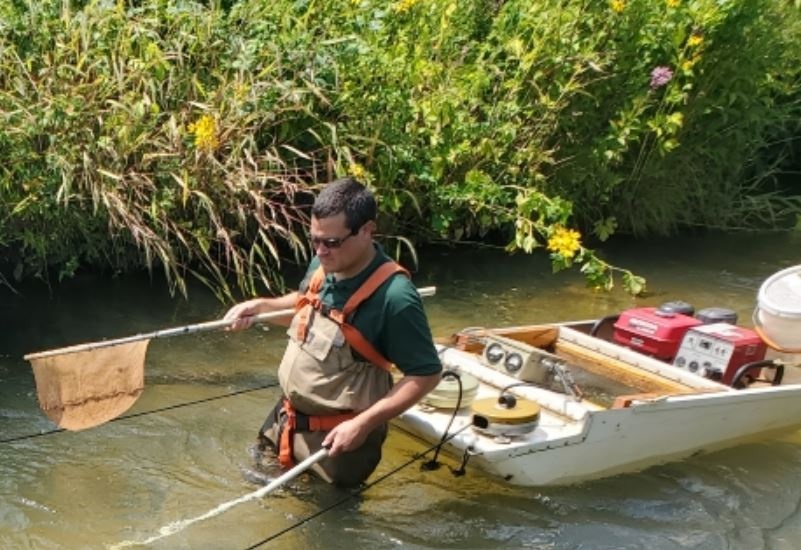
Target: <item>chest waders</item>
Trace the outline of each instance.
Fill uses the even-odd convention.
[[[276,448],[281,466],[288,468],[318,451],[328,432],[340,423],[353,418],[386,395],[392,387],[391,364],[349,321],[360,304],[369,297],[388,279],[398,273],[410,275],[395,262],[386,262],[377,268],[348,300],[342,310],[330,309],[320,302],[319,294],[325,276],[321,267],[311,277],[309,288],[298,300],[296,312],[288,331],[289,341],[278,371],[279,381],[284,394],[265,422],[261,434]],[[369,434],[364,444],[357,449],[324,459],[311,468],[324,480],[342,486],[352,487],[362,483],[376,468],[381,458],[381,449],[389,427],[384,423]],[[366,360],[355,360],[354,350]]]

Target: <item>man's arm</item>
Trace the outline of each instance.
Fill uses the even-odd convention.
[[[228,311],[224,317],[225,320],[235,320],[228,330],[240,330],[248,328],[252,325],[252,316],[262,313],[266,313],[286,309],[293,309],[299,296],[297,292],[293,292],[280,297],[270,298],[257,298],[242,302],[234,306]],[[276,324],[285,326],[289,326],[294,312],[284,317],[279,317],[270,321]]]
[[[425,376],[406,376],[396,383],[389,393],[353,419],[344,422],[335,427],[327,436],[323,442],[323,446],[329,448],[329,453],[332,457],[342,452],[351,451],[361,446],[370,432],[383,423],[397,416],[409,408],[437,386],[441,378],[441,373]]]

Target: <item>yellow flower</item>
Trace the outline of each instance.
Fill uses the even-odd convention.
[[[666,0],[667,7],[674,8],[676,7],[681,3],[680,0]]]
[[[403,13],[407,11],[416,5],[420,0],[399,0],[393,8],[396,13]]]
[[[704,37],[699,34],[692,34],[687,41],[687,45],[690,47],[694,47],[702,45],[704,40],[703,38]]]
[[[251,90],[250,84],[245,82],[237,82],[234,87],[234,98],[238,101],[242,101],[246,99]]]
[[[519,37],[515,37],[509,41],[506,46],[509,51],[514,55],[518,57],[522,56],[525,50],[525,46],[523,41]]]
[[[188,125],[188,131],[194,135],[194,140],[195,146],[199,149],[207,151],[215,151],[219,145],[217,134],[217,125],[215,120],[211,115],[205,114],[194,122]]]
[[[362,182],[364,182],[366,178],[367,172],[363,166],[358,163],[352,163],[349,168],[349,174],[354,178]]]
[[[694,56],[690,59],[684,61],[681,66],[684,71],[690,70],[700,59],[700,56],[696,55],[697,56]]]
[[[626,4],[625,0],[611,0],[610,5],[611,9],[617,13],[619,13],[623,12],[626,6]]]
[[[578,231],[564,228],[559,226],[548,240],[547,249],[558,254],[570,260],[581,247],[580,239],[581,235]]]

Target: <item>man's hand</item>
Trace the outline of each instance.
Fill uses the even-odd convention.
[[[224,320],[232,321],[232,324],[225,329],[234,331],[249,328],[253,322],[253,316],[264,313],[286,309],[291,310],[295,305],[298,295],[296,291],[276,298],[257,298],[242,302],[232,307],[224,316]],[[274,318],[271,322],[278,325],[289,326],[292,317],[291,313],[284,317]]]
[[[329,456],[335,456],[340,453],[352,451],[357,449],[363,445],[369,433],[369,429],[357,417],[341,423],[328,433],[322,445],[329,450]]]
[[[252,324],[253,316],[267,310],[266,299],[260,298],[256,298],[238,304],[232,307],[226,314],[223,319],[233,321],[226,330],[230,330],[235,331],[249,328]]]

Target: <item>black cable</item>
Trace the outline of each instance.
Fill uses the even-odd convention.
[[[455,378],[458,385],[457,403],[440,441],[437,445],[432,459],[422,464],[421,469],[428,471],[439,469],[440,465],[437,460],[440,451],[448,436],[448,433],[461,407],[463,395],[463,387],[460,375],[457,372],[449,370],[442,374],[442,379],[449,378]]]
[[[171,410],[221,399],[274,387],[278,385],[276,381],[273,383],[258,387],[239,390],[225,394],[193,401],[171,405],[148,411],[145,411],[111,419],[107,422],[113,422],[130,419]],[[35,434],[29,434],[0,440],[0,444],[9,443],[68,431],[62,428],[52,430]]]
[[[512,388],[521,386],[538,387],[540,386],[535,383],[531,382],[517,382],[508,385],[500,390],[500,394],[502,395]]]
[[[453,475],[458,477],[464,476],[466,472],[466,467],[470,457],[470,446],[463,453],[462,461],[458,469],[452,470]]]
[[[53,430],[32,434],[23,435],[1,440],[0,439],[0,444],[10,443],[23,440],[32,439],[36,437],[44,436],[62,432],[67,430],[59,428]]]
[[[467,424],[452,434],[446,439],[439,443],[430,447],[422,452],[412,456],[410,459],[357,490],[339,499],[333,503],[256,543],[243,549],[250,550],[257,548],[274,540],[284,534],[295,529],[328,512],[361,494],[420,459],[446,441],[454,437],[472,425]]]

